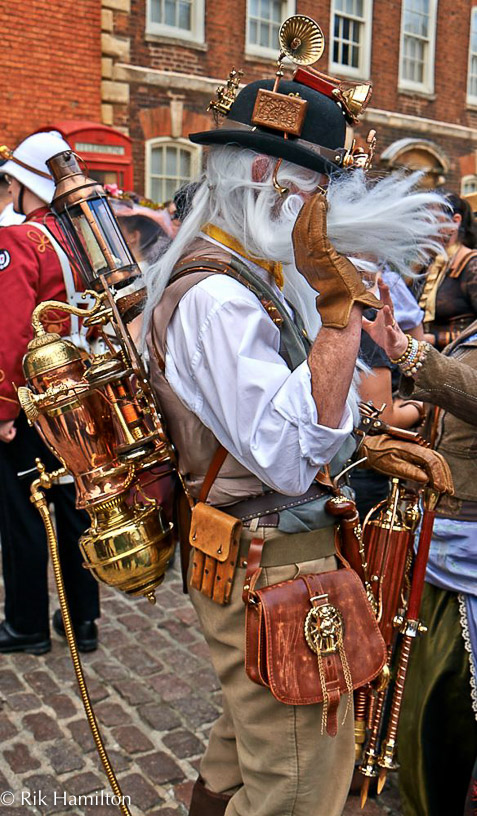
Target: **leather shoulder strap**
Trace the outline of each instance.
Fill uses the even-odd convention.
[[[189,289],[212,274],[215,274],[215,270],[202,268],[200,269],[193,267],[174,278],[167,286],[167,305],[162,307],[160,327],[157,327],[153,318],[151,326],[151,339],[154,349],[156,360],[161,371],[165,371],[165,364],[162,351],[166,348],[166,336],[168,327],[175,311],[180,301]]]
[[[227,450],[220,443],[210,464],[200,491],[198,502],[205,502],[212,486],[228,454]]]
[[[459,278],[461,274],[471,259],[477,258],[477,251],[464,246],[462,246],[455,256],[451,265],[448,277],[455,279]]]

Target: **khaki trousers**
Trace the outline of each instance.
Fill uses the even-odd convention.
[[[268,689],[252,682],[245,673],[245,607],[241,598],[246,569],[238,567],[235,578],[231,602],[228,606],[219,606],[194,589],[190,590],[191,599],[198,614],[222,688],[223,696],[223,712],[211,731],[209,743],[201,764],[200,772],[207,788],[217,793],[233,794],[226,810],[226,816],[340,816],[346,800],[354,767],[354,729],[352,711],[348,712],[345,724],[341,724],[346,705],[346,697],[341,700],[338,716],[339,728],[336,738],[321,734],[322,705],[297,706],[285,705],[277,701]],[[283,566],[265,566],[260,581],[261,586],[273,584],[306,573],[328,571],[337,568],[333,555],[312,560],[300,561]],[[254,537],[266,538],[267,557],[261,563],[273,563],[273,539],[277,539],[277,550],[283,550],[285,535],[271,528],[259,528],[256,532],[243,531],[241,548]],[[299,550],[305,537],[309,543],[311,534],[286,535],[286,544],[292,559],[294,549]],[[332,530],[329,530],[327,552],[333,552]]]

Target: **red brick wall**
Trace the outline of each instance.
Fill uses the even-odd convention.
[[[401,15],[401,0],[375,0],[373,14],[372,76],[374,88],[371,105],[382,109],[470,126],[475,125],[477,121],[476,114],[466,109],[466,91],[471,5],[468,0],[439,0],[435,56],[434,93],[430,98],[408,91],[398,91],[398,82]]]
[[[34,2],[14,2],[8,4],[8,11],[2,15],[2,38],[0,62],[0,142],[12,146],[38,128],[56,119],[88,119],[101,122],[101,0],[34,0]]]

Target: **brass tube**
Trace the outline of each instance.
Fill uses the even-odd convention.
[[[88,207],[87,200],[84,200],[78,203],[88,223],[107,262],[111,271],[117,270],[118,266],[97,224]]]
[[[35,505],[41,515],[45,528],[63,621],[67,640],[70,651],[74,669],[86,715],[98,753],[114,795],[120,799],[119,809],[124,816],[131,816],[130,810],[124,802],[122,791],[110,762],[99,728],[87,687],[77,647],[65,591],[58,550],[58,544],[44,489],[49,486],[67,471],[60,471],[47,475],[39,468],[41,477],[33,482],[31,488],[31,500]]]
[[[52,300],[43,301],[35,307],[31,317],[31,321],[35,337],[46,333],[40,318],[44,310],[53,308],[60,309],[69,314],[73,314],[83,318],[90,317],[96,313],[102,304],[103,296],[91,290],[85,290],[84,295],[92,296],[96,301],[91,308],[87,308],[86,303],[84,309],[77,307],[65,302]]]

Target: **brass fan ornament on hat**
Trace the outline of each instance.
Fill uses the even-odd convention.
[[[213,111],[217,125],[220,117],[227,117],[231,112],[235,139],[231,130],[229,141],[250,145],[251,131],[259,132],[261,136],[271,131],[281,135],[280,141],[287,140],[305,151],[315,151],[321,156],[326,167],[323,171],[361,167],[365,170],[370,169],[376,142],[376,131],[370,131],[367,138],[368,150],[358,147],[354,140],[349,151],[339,145],[326,146],[304,135],[303,131],[310,106],[316,108],[316,100],[325,97],[334,102],[349,125],[357,124],[359,116],[369,101],[372,87],[370,83],[346,83],[309,67],[323,56],[325,45],[325,38],[320,26],[312,19],[303,15],[295,15],[284,21],[279,32],[280,50],[274,84],[271,89],[258,87],[250,118],[246,121],[236,119],[234,106],[243,72],[233,69],[225,85],[218,88],[216,99],[211,100],[208,109]],[[286,151],[275,144],[270,150],[270,155],[276,155],[278,159],[273,175],[273,183],[278,192],[286,194],[287,190],[278,184],[277,173]],[[283,62],[286,58],[296,66],[291,83],[284,80]],[[208,140],[204,134],[193,134],[190,138],[201,143],[223,143],[216,134]],[[290,161],[301,163],[293,155],[296,151],[290,151]],[[229,135],[229,127],[224,125],[224,129]],[[304,167],[311,164],[303,162]],[[239,137],[237,131],[243,131]]]

